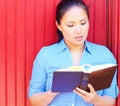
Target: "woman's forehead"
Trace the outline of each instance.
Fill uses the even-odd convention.
[[[70,9],[66,11],[61,20],[67,20],[69,21],[72,20],[70,21],[75,20],[83,20],[84,18],[88,18],[86,11],[82,8],[77,6],[73,6],[75,7],[71,7]]]

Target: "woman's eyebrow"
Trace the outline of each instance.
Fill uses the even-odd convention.
[[[85,19],[80,20],[80,22],[88,20],[88,18],[83,18]]]
[[[85,18],[79,21],[80,22],[85,21],[89,19]],[[66,23],[70,23],[71,24],[76,22],[73,21],[69,21]]]

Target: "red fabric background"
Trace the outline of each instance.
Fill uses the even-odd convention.
[[[27,91],[31,74],[32,66],[33,61],[37,53],[42,46],[51,44],[57,41],[55,22],[55,7],[59,0],[0,0],[0,106],[30,106],[27,96]],[[120,70],[120,34],[120,26],[119,28],[120,22],[120,1],[118,0],[83,0],[89,5],[90,13],[90,23],[91,25],[88,40],[97,43],[108,46],[115,56],[118,61],[118,70]],[[116,102],[116,106],[119,106],[120,102],[120,98],[119,96]],[[118,77],[119,87],[120,85],[120,74],[118,71]]]

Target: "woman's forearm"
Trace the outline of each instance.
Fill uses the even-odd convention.
[[[48,92],[40,93],[35,94],[30,97],[29,100],[30,100],[31,106],[47,106],[53,99],[58,93],[53,93],[49,91]]]
[[[96,102],[93,104],[96,106],[114,106],[115,102],[115,99],[111,98],[113,97],[107,96],[98,96],[98,98],[96,98]]]

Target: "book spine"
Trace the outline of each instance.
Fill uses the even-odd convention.
[[[83,75],[82,79],[80,83],[80,88],[86,91],[89,91],[88,85],[89,81],[89,78],[90,74],[88,73],[83,73]]]

